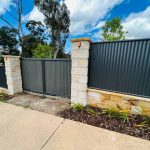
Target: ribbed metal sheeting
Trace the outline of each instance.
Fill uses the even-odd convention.
[[[5,88],[7,88],[7,83],[5,71],[5,66],[4,65],[0,65],[0,87]]]
[[[22,72],[23,86],[24,90],[29,91],[36,92],[49,95],[56,96],[69,97],[70,99],[71,93],[71,60],[67,59],[40,59],[26,58],[22,58]]]
[[[100,89],[104,90],[130,94],[132,95],[136,95],[146,97],[150,97],[150,39],[140,39],[138,40],[131,40],[121,41],[107,42],[93,43],[92,42],[90,51],[89,70],[89,81],[88,83],[90,88]]]

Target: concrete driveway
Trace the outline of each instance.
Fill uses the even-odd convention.
[[[56,97],[54,97],[58,99],[54,99],[46,97],[39,96],[31,94],[23,93],[18,95],[17,95],[6,102],[8,102],[8,103],[23,107],[28,108],[42,112],[48,113],[51,114],[56,115],[62,111],[66,110],[64,109],[69,109],[70,107],[70,101],[67,99],[63,100],[62,98],[60,99]]]
[[[59,150],[78,150],[76,149],[83,150],[114,150],[150,150],[150,141],[148,141],[137,138],[102,129],[80,123],[68,120],[48,114],[39,112],[32,110],[0,102],[0,150]]]

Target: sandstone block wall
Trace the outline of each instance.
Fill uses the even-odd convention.
[[[113,92],[101,91],[103,90],[88,89],[87,92],[88,93],[87,100],[88,105],[94,106],[95,107],[106,108],[110,109],[111,108],[115,109],[128,110],[132,113],[135,114],[142,114],[142,113],[146,115],[150,115],[150,99],[146,98],[145,98],[134,96],[123,94],[121,94]]]
[[[79,104],[86,105],[87,103],[87,91],[88,73],[88,63],[89,55],[90,43],[89,39],[79,39],[75,40],[72,40],[72,51],[71,55],[72,61],[72,69],[71,74],[72,78],[71,89],[71,102],[72,104],[77,103],[81,103]]]
[[[20,57],[18,56],[14,56],[6,55],[4,56],[5,66],[6,74],[8,89],[8,94],[13,95],[17,93],[23,92],[22,91],[22,81],[21,72],[20,61]]]

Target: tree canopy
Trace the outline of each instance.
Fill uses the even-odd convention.
[[[28,28],[29,34],[22,37],[23,41],[23,45],[22,54],[24,57],[33,57],[33,49],[37,49],[35,48],[39,45],[37,44],[46,44],[46,39],[47,41],[48,36],[45,32],[46,28],[42,23],[38,21],[38,22],[32,20],[28,22],[27,21],[26,26],[27,30]]]
[[[118,17],[116,17],[109,21],[106,21],[105,25],[102,27],[102,32],[103,30],[102,35],[104,40],[109,41],[120,40],[125,39],[126,32],[124,31],[123,30],[123,26],[121,24],[121,19]]]
[[[63,0],[35,0],[35,5],[38,6],[39,10],[44,14],[45,18],[45,24],[49,27],[50,31],[51,42],[55,49],[54,56],[55,58],[58,57],[64,52],[64,47],[67,39],[69,35],[70,17],[70,13],[66,5]]]
[[[19,55],[19,51],[17,50],[18,40],[16,38],[17,34],[15,30],[11,28],[6,26],[2,26],[0,29],[0,44],[3,48],[4,49],[3,54],[4,52],[4,55],[7,50],[9,54],[14,55]]]
[[[36,48],[34,49],[33,50],[33,57],[36,58],[53,58],[53,47],[48,45],[46,45],[38,44]]]

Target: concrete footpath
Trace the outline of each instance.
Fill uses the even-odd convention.
[[[48,114],[39,112],[5,103],[0,102],[0,150],[59,150],[130,150],[150,150],[150,141],[144,140],[137,138],[121,134],[103,129],[99,128],[68,120]]]

